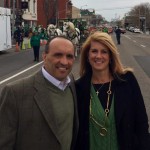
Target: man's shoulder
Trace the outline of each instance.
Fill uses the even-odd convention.
[[[15,87],[13,88],[18,87],[23,87],[32,86],[35,81],[36,76],[38,76],[39,72],[37,72],[24,78],[22,78],[7,84],[8,87]]]
[[[32,81],[33,83],[34,76],[28,76],[28,77],[16,80],[16,81],[11,82],[7,84],[7,87],[17,88],[18,87],[19,88],[24,87],[31,84]]]

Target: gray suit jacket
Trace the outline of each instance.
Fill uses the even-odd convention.
[[[48,86],[48,82],[43,76],[41,70],[35,74],[22,80],[16,81],[14,85],[14,83],[7,85],[3,90],[1,94],[0,101],[0,150],[61,150],[61,142],[58,131],[59,125],[58,127],[57,121],[55,117],[55,111],[53,108],[53,101],[54,97],[51,97],[51,93],[55,90]],[[74,116],[73,137],[71,146],[71,150],[75,149],[74,148],[78,130],[78,119],[76,103],[76,96],[74,84],[75,83],[71,82],[70,86],[74,99]]]

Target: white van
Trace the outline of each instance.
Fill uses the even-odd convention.
[[[11,48],[12,47],[11,36],[11,29],[10,20],[11,10],[7,8],[0,7],[0,51],[3,51]]]

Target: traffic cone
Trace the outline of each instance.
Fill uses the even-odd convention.
[[[16,42],[16,47],[15,52],[19,52],[20,49],[19,48],[18,42]]]
[[[22,43],[22,48],[20,49],[25,50],[26,48],[25,47],[24,40]]]

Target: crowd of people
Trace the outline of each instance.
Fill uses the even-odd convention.
[[[63,36],[59,36],[49,39],[42,54],[43,64],[39,71],[30,76],[8,84],[3,89],[0,96],[0,150],[150,150],[150,138],[148,120],[144,100],[139,85],[132,68],[123,66],[120,59],[116,45],[109,34],[101,31],[97,31],[90,34],[85,40],[81,48],[80,65],[80,76],[76,81],[71,72],[75,58],[74,54],[75,48],[71,40]],[[39,38],[35,32],[31,38],[31,44],[35,52],[39,47]],[[40,55],[35,55],[35,60],[38,61]],[[34,42],[37,38],[38,43]]]
[[[47,41],[49,39],[46,29],[41,26],[39,26],[31,28],[23,28],[22,26],[18,26],[15,31],[14,34],[14,38],[16,42],[16,49],[19,49],[15,51],[21,51],[19,50],[25,49],[25,43],[24,45],[25,38],[27,38],[28,44],[28,48],[33,48],[34,57],[33,61],[37,61],[38,63],[39,59],[39,54],[40,46],[44,43],[45,39]]]

